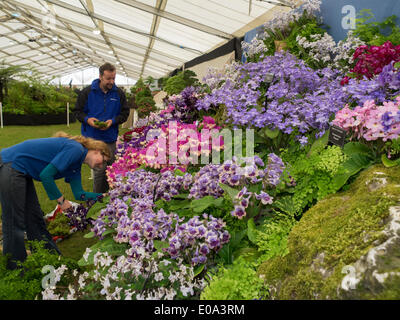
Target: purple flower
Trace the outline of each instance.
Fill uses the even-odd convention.
[[[257,200],[261,200],[261,203],[265,205],[270,204],[272,204],[273,200],[273,198],[269,195],[263,191],[261,191],[259,195],[257,193],[255,196]]]
[[[231,212],[232,216],[236,216],[238,219],[242,219],[245,215],[246,217],[246,212],[244,207],[239,205],[237,205],[233,208],[235,209]]]

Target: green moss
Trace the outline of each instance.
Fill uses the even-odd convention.
[[[382,166],[373,166],[360,174],[347,191],[334,194],[319,202],[304,214],[301,220],[290,232],[288,242],[289,254],[282,258],[275,258],[264,262],[258,269],[258,274],[265,276],[266,282],[276,289],[276,299],[333,299],[338,298],[337,289],[345,275],[341,272],[343,267],[354,263],[372,247],[374,242],[384,240],[382,234],[385,219],[389,214],[389,207],[395,205],[400,197],[400,189],[397,185],[400,181],[400,173],[398,168],[386,168]],[[374,178],[386,178],[388,184],[375,190],[367,183]],[[391,271],[393,266],[393,262],[387,262]],[[395,255],[396,260],[400,255]],[[375,174],[379,172],[384,174]]]

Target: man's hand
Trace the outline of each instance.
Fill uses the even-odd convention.
[[[87,123],[91,126],[98,129],[98,127],[95,123],[95,121],[98,121],[98,119],[93,117],[89,118],[88,117]]]
[[[104,128],[99,128],[99,129],[104,131],[105,130],[109,129],[112,124],[112,120],[110,119],[104,122],[104,123],[108,125],[103,127]]]

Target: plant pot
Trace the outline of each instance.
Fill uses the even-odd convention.
[[[275,52],[280,52],[278,51],[286,50],[287,48],[287,43],[283,40],[274,40],[275,48]]]
[[[3,116],[3,121],[4,125],[33,125],[31,126],[40,125],[63,124],[67,124],[67,116],[66,112],[59,114],[48,114],[42,115],[38,114],[26,115],[20,115],[4,113]],[[72,123],[76,121],[76,117],[71,113],[69,115],[69,122]]]

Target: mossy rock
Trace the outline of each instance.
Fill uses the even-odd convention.
[[[258,275],[263,277],[270,286],[270,295],[272,299],[400,299],[400,213],[400,171],[398,167],[386,168],[377,164],[362,172],[347,191],[336,193],[319,202],[304,214],[302,218],[290,232],[288,240],[289,253],[284,257],[276,257],[261,264],[258,270]]]

